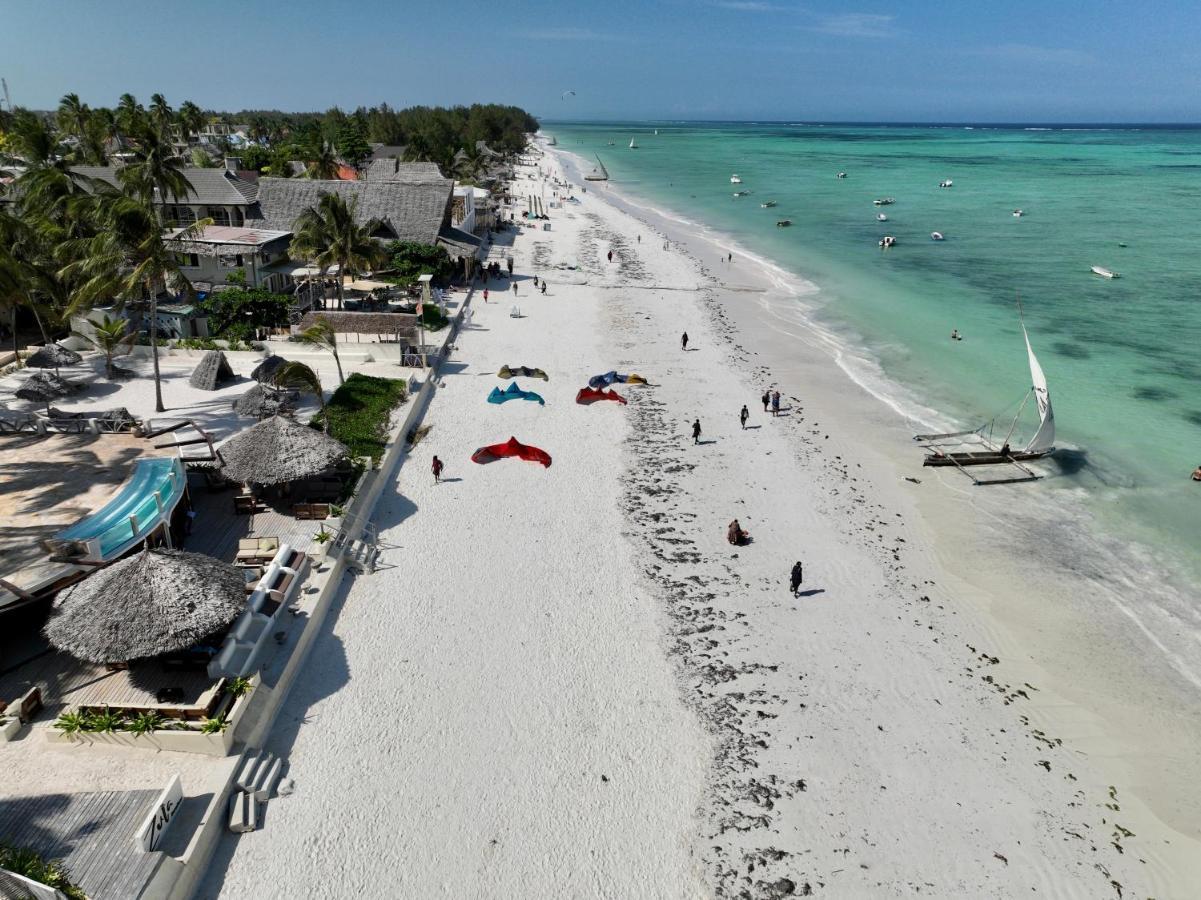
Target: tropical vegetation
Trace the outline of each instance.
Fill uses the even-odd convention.
[[[60,861],[45,859],[33,849],[13,846],[0,842],[0,868],[57,890],[69,900],[87,900],[86,893],[71,881],[69,872]]]
[[[386,260],[386,252],[371,235],[382,226],[378,219],[373,219],[361,224],[356,222],[358,197],[354,197],[349,204],[339,193],[321,193],[316,204],[303,210],[294,226],[291,247],[292,255],[309,261],[323,273],[337,267],[338,308],[342,310],[344,301],[344,276],[359,271],[369,270]]]
[[[388,267],[392,272],[388,279],[402,286],[412,284],[422,273],[430,273],[434,276],[433,282],[438,285],[445,285],[458,274],[458,268],[443,246],[426,244],[410,241],[393,241],[384,246],[389,259]]]
[[[339,377],[339,384],[342,385],[345,381],[339,355],[336,331],[327,318],[320,316],[312,324],[294,336],[296,341],[319,347],[328,351],[332,354],[336,364]]]
[[[325,426],[328,433],[349,448],[351,457],[368,456],[377,464],[384,453],[392,411],[408,399],[407,383],[403,380],[385,378],[353,373],[334,393],[323,409],[311,422],[314,427]]]

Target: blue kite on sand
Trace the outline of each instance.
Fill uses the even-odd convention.
[[[609,371],[609,372],[591,377],[588,382],[589,386],[594,389],[600,389],[611,385],[614,383],[647,384],[646,379],[639,375],[635,374],[620,374],[615,371]]]
[[[521,399],[535,401],[541,405],[545,405],[544,399],[537,393],[520,389],[516,382],[512,382],[507,389],[503,391],[497,387],[493,388],[487,399],[489,403],[502,404],[510,400]]]

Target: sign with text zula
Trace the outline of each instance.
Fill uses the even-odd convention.
[[[136,833],[136,843],[145,852],[151,852],[159,849],[166,830],[175,817],[182,803],[183,796],[180,776],[175,774]]]

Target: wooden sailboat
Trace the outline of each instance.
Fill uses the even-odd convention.
[[[974,484],[1002,483],[1032,480],[1041,477],[1022,463],[1043,458],[1054,451],[1055,419],[1045,375],[1033,351],[1023,320],[1021,326],[1028,357],[1032,385],[1022,401],[1003,439],[999,444],[992,438],[990,422],[973,431],[939,434],[916,435],[915,439],[929,452],[924,461],[924,466],[956,466],[970,476]],[[1039,417],[1038,429],[1024,448],[1013,448],[1010,442],[1019,419],[1031,397],[1034,397]],[[1016,466],[1023,474],[1017,477],[981,479],[965,471],[967,467],[997,465]]]
[[[586,181],[607,181],[609,177],[608,173],[598,155],[597,158],[598,168],[594,168],[590,174],[583,176]]]

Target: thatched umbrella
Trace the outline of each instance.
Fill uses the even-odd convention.
[[[225,382],[233,380],[236,376],[223,352],[219,350],[208,350],[190,376],[189,383],[192,387],[202,390],[212,391],[217,389]]]
[[[47,369],[80,363],[83,356],[57,343],[52,343],[44,346],[27,358],[26,365],[31,367]]]
[[[288,362],[284,357],[274,355],[265,358],[251,371],[251,378],[260,383],[269,383],[273,381],[278,370]]]
[[[294,481],[325,472],[349,455],[348,448],[337,440],[319,431],[278,416],[273,416],[232,437],[218,448],[222,472],[228,480],[249,484],[272,485]]]
[[[49,403],[75,391],[79,386],[66,381],[57,375],[49,372],[38,372],[28,377],[15,392],[16,397],[23,399],[47,404],[47,411],[49,411]]]
[[[217,634],[239,615],[246,603],[245,579],[238,569],[207,555],[180,551],[149,549],[101,569],[59,594],[53,604],[43,632],[52,645],[82,660],[100,664],[121,663],[183,650]]]
[[[233,402],[233,409],[238,415],[262,418],[274,415],[288,408],[295,402],[297,395],[294,391],[277,390],[260,384],[252,387]]]

